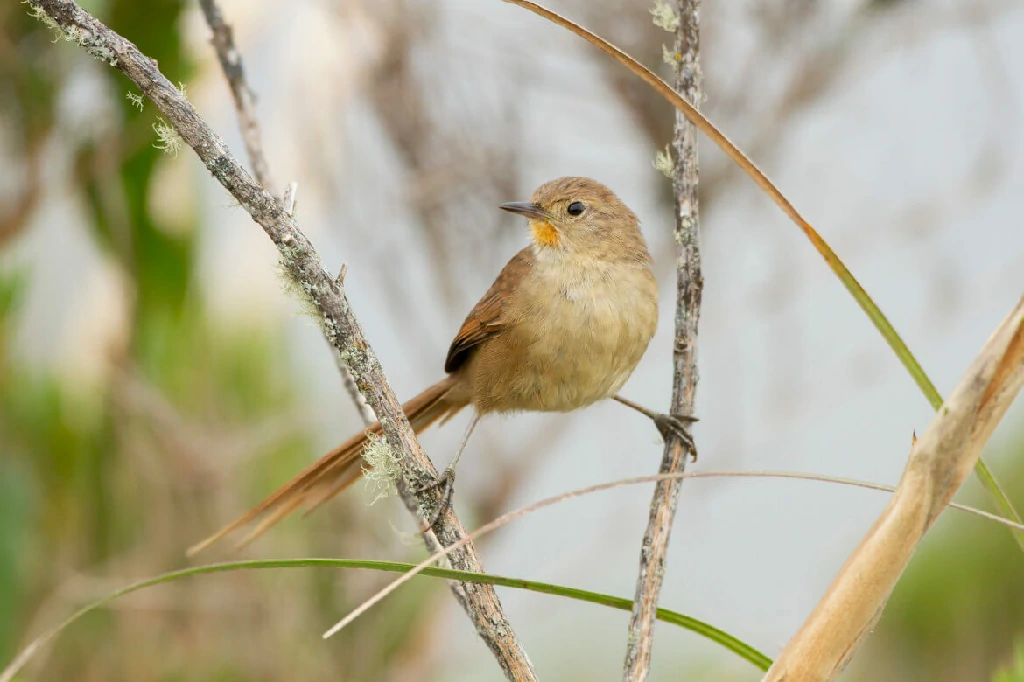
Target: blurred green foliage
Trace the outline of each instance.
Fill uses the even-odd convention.
[[[26,171],[25,207],[0,232],[0,250],[22,237],[41,194],[36,176],[45,142],[51,138],[60,95],[70,74],[92,68],[104,83],[112,116],[70,148],[75,199],[85,208],[86,228],[96,248],[120,276],[128,308],[123,330],[109,336],[104,380],[85,387],[54,366],[25,366],[12,351],[27,293],[36,282],[32,264],[0,270],[0,566],[0,662],[5,663],[34,636],[82,602],[103,595],[130,579],[185,566],[184,549],[301,468],[316,453],[300,420],[288,423],[298,404],[284,339],[278,329],[228,327],[211,317],[197,280],[201,223],[197,215],[176,215],[174,225],[153,208],[157,177],[165,164],[194,162],[191,156],[176,159],[154,148],[156,114],[149,103],[140,111],[124,96],[135,89],[119,72],[91,60],[73,45],[53,42],[49,30],[26,14],[21,3],[9,3],[0,10],[0,86],[0,124],[23,144],[16,151]],[[349,605],[345,579],[326,571],[303,571],[302,575],[225,577],[192,582],[138,603],[91,615],[30,671],[30,679],[178,681],[388,679],[385,671],[409,654],[408,640],[418,634],[435,590],[415,585],[366,619],[366,634],[345,638],[332,647],[317,646],[321,630]],[[173,82],[186,84],[196,71],[178,30],[185,12],[196,7],[180,0],[109,0],[82,4],[139,46]],[[349,534],[357,520],[320,515],[281,535],[278,553],[337,554],[347,547],[373,547],[379,527],[369,524]],[[239,489],[246,495],[229,509],[214,502]],[[196,187],[177,187],[178,193],[195,193]]]
[[[1013,656],[1015,642],[1024,636],[1024,582],[1019,578],[1024,570],[1024,557],[1003,528],[977,518],[947,511],[928,535],[898,583],[878,625],[867,642],[866,655],[858,659],[855,668],[862,673],[860,679],[930,680],[936,682],[962,682],[988,679]],[[1024,444],[1018,439],[999,452],[988,451],[990,460],[996,463],[1011,499],[1020,499],[1024,490]],[[987,500],[976,480],[969,480],[958,500],[984,509]]]
[[[1018,643],[1015,649],[1013,662],[1006,667],[997,672],[993,678],[992,682],[1024,682],[1024,643]]]

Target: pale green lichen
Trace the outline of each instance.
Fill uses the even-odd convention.
[[[23,4],[29,4],[28,15],[42,22],[48,28],[54,31],[54,37],[52,42],[55,43],[62,39],[69,40],[74,40],[76,33],[75,29],[64,29],[51,17],[45,11],[41,6],[31,3],[30,0],[23,0]]]
[[[29,4],[28,12],[30,16],[39,20],[49,28],[55,32],[53,43],[63,39],[76,43],[85,48],[88,53],[95,58],[111,66],[117,66],[116,55],[112,49],[99,40],[88,30],[84,30],[76,26],[64,27],[46,13],[44,9],[30,0],[23,0],[24,4]]]
[[[343,351],[339,351],[339,358],[351,371],[355,372],[358,365],[364,365],[367,361],[366,353],[353,346]]]
[[[301,313],[315,320],[323,332],[327,332],[324,320],[316,305],[306,292],[306,287],[300,282],[291,268],[282,260],[279,264],[279,271],[284,291],[298,301],[301,309]],[[289,250],[285,249],[285,258],[291,257]]]
[[[674,66],[678,64],[681,59],[681,55],[668,47],[662,44],[662,58],[664,63]]]
[[[184,143],[177,131],[162,118],[159,118],[158,121],[153,123],[152,127],[157,136],[157,141],[153,146],[157,149],[169,154],[176,156],[181,149]]]
[[[664,175],[666,178],[671,179],[674,177],[675,165],[672,154],[670,145],[666,144],[664,149],[656,152],[653,163],[653,167]]]
[[[367,433],[368,440],[362,451],[362,456],[364,460],[363,473],[366,489],[374,496],[370,504],[391,496],[395,489],[394,483],[400,471],[399,466],[400,458],[382,436],[372,433]]]
[[[136,108],[141,112],[144,107],[144,98],[140,94],[130,93],[126,93],[126,99]]]
[[[656,0],[655,6],[650,11],[653,18],[653,23],[660,28],[670,32],[675,32],[679,26],[679,17],[666,0]]]
[[[117,63],[116,56],[113,50],[98,41],[91,38],[92,33],[84,32],[77,32],[74,37],[70,39],[83,46],[90,55],[112,67],[117,67]]]

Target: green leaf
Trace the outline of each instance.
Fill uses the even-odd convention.
[[[59,635],[62,631],[88,613],[104,606],[115,599],[145,588],[191,576],[248,569],[295,568],[317,567],[326,568],[352,568],[404,573],[416,567],[410,563],[362,560],[305,558],[290,560],[259,560],[231,562],[195,567],[172,572],[134,583],[79,609],[62,623],[38,637],[0,674],[0,682],[10,682],[14,676],[41,647]],[[631,610],[632,601],[624,598],[546,583],[488,574],[473,573],[450,569],[430,567],[423,569],[422,574],[430,577],[489,584],[561,596],[581,601],[603,605],[626,611]],[[682,627],[724,647],[765,672],[771,664],[771,659],[749,645],[713,626],[691,617],[665,609],[657,609],[657,619]]]
[[[1010,665],[1002,669],[992,678],[992,682],[1024,682],[1024,640],[1020,640],[1016,645],[1014,658]]]

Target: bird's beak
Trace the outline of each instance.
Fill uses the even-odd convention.
[[[537,204],[525,202],[511,202],[502,204],[499,207],[503,210],[525,216],[532,219],[548,220],[552,217]]]

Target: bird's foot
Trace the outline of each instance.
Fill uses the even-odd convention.
[[[433,528],[444,513],[450,507],[454,491],[455,472],[454,467],[450,466],[445,468],[440,477],[428,482],[419,485],[413,488],[413,492],[420,493],[433,489],[439,488],[441,493],[441,498],[437,508],[428,519],[428,528]]]
[[[694,463],[698,457],[696,445],[688,429],[690,424],[699,420],[695,417],[686,415],[675,415],[663,413],[655,413],[650,415],[663,439],[667,443],[671,439],[677,439],[686,446]]]

